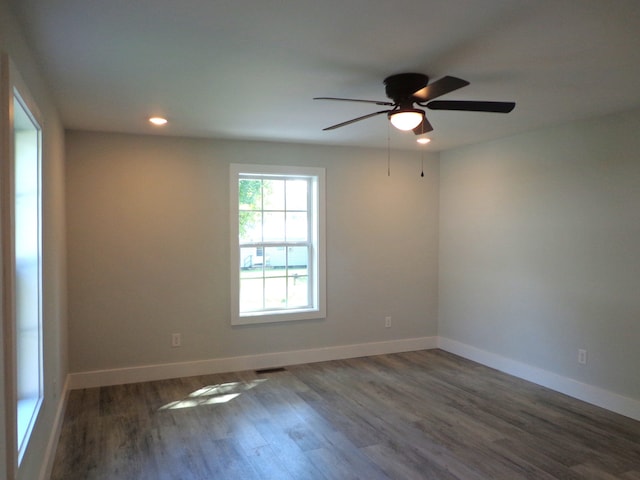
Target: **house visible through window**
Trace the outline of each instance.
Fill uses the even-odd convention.
[[[232,324],[257,323],[324,317],[324,245],[323,208],[324,169],[244,165],[231,165],[232,246]]]

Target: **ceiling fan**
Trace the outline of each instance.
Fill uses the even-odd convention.
[[[515,107],[515,102],[439,100],[434,99],[470,84],[468,81],[447,75],[429,84],[429,76],[418,73],[402,73],[387,77],[384,81],[386,95],[393,101],[382,101],[329,97],[315,97],[314,100],[327,100],[371,103],[377,105],[391,107],[390,109],[382,110],[330,126],[322,130],[333,130],[363,120],[386,113],[392,124],[398,129],[407,131],[412,129],[416,136],[434,130],[427,119],[424,110],[415,108],[414,104],[434,110],[448,110],[503,113],[510,113]]]

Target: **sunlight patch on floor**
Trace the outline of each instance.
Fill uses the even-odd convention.
[[[249,390],[268,380],[266,379],[258,379],[247,382],[233,382],[207,386],[201,388],[191,393],[185,398],[181,400],[171,402],[159,408],[159,410],[173,410],[189,408],[226,403],[238,397],[245,391]]]

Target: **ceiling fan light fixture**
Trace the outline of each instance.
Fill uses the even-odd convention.
[[[424,115],[424,111],[417,109],[404,109],[395,111],[389,113],[388,116],[393,126],[400,130],[407,131],[411,130],[418,126],[422,122]]]

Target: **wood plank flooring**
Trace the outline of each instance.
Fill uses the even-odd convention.
[[[471,479],[640,479],[640,423],[482,366],[439,350],[430,350],[287,367],[285,371],[232,373],[71,391],[54,465],[52,479],[175,479],[292,480],[349,479]]]

